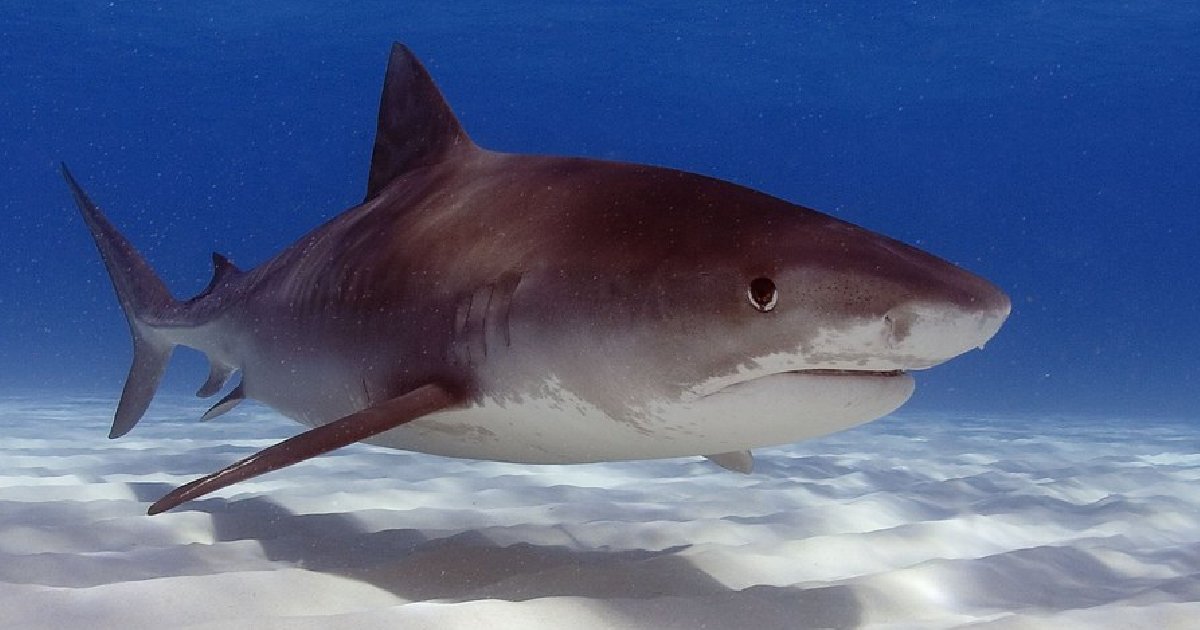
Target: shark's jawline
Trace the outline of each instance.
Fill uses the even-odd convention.
[[[725,181],[672,169],[599,160],[499,153],[475,146],[420,61],[402,44],[393,45],[385,76],[364,202],[321,225],[257,268],[244,270],[214,253],[212,281],[196,297],[178,301],[129,241],[115,229],[63,164],[62,173],[101,256],[133,336],[133,359],[109,436],[122,437],[144,416],[176,345],[195,347],[207,356],[211,368],[198,396],[217,396],[238,373],[239,383],[202,416],[206,421],[229,411],[244,399],[255,398],[311,429],[174,491],[149,508],[155,514],[223,487],[358,441],[449,456],[531,463],[566,463],[702,455],[731,470],[750,472],[753,448],[821,435],[880,417],[904,403],[913,391],[909,371],[933,366],[978,346],[994,335],[1010,311],[1008,298],[987,281],[917,249],[809,209]]]
[[[785,373],[791,373],[812,375],[831,376],[859,377],[863,376],[886,377],[901,376],[907,372],[904,370],[865,370],[843,369],[805,369],[801,370],[790,370]]]
[[[717,387],[702,393],[696,393],[690,398],[694,400],[720,394],[733,388],[746,385],[762,379],[796,377],[800,378],[808,376],[817,377],[831,377],[843,379],[856,379],[897,378],[907,376],[908,371],[899,369],[893,370],[820,369],[797,369],[795,370],[784,370],[747,376],[734,380],[730,380]]]

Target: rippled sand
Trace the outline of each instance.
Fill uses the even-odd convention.
[[[132,435],[105,440],[113,400],[8,398],[0,401],[0,627],[201,628],[691,628],[1194,627],[1200,611],[1200,424],[1051,417],[974,417],[904,414],[827,438],[758,452],[755,475],[728,473],[700,459],[542,467],[463,461],[357,446],[238,485],[160,516],[144,517],[146,506],[171,488],[298,431],[298,426],[253,405],[206,425],[193,422],[203,405],[178,397],[156,405]]]

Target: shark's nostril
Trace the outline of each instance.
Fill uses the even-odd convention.
[[[897,309],[896,308],[884,315],[884,322],[886,327],[889,343],[896,344],[903,342],[911,333],[914,317],[912,313],[905,310]]]

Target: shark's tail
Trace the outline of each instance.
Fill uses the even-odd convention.
[[[63,164],[62,172],[103,259],[130,327],[134,344],[133,362],[118,405],[109,437],[114,438],[122,436],[135,426],[145,412],[161,380],[175,345],[151,323],[166,321],[180,306],[146,261],[129,242],[103,215]]]

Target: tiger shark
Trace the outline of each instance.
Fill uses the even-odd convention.
[[[189,346],[206,354],[212,370],[197,395],[216,396],[239,373],[240,382],[203,416],[212,419],[247,398],[261,401],[309,429],[170,493],[148,508],[153,515],[225,486],[359,441],[442,456],[540,464],[706,456],[729,469],[749,471],[752,448],[789,443],[837,431],[889,414],[908,399],[914,388],[912,374],[984,345],[1010,313],[1010,300],[991,283],[931,254],[816,211],[729,182],[668,168],[590,159],[501,153],[480,148],[469,138],[426,70],[406,46],[394,44],[385,76],[365,200],[320,226],[259,267],[246,271],[214,253],[212,281],[199,295],[177,301],[134,246],[108,221],[63,164],[63,173],[103,259],[133,336],[133,362],[115,413],[110,438],[122,437],[144,416],[175,346]]]

